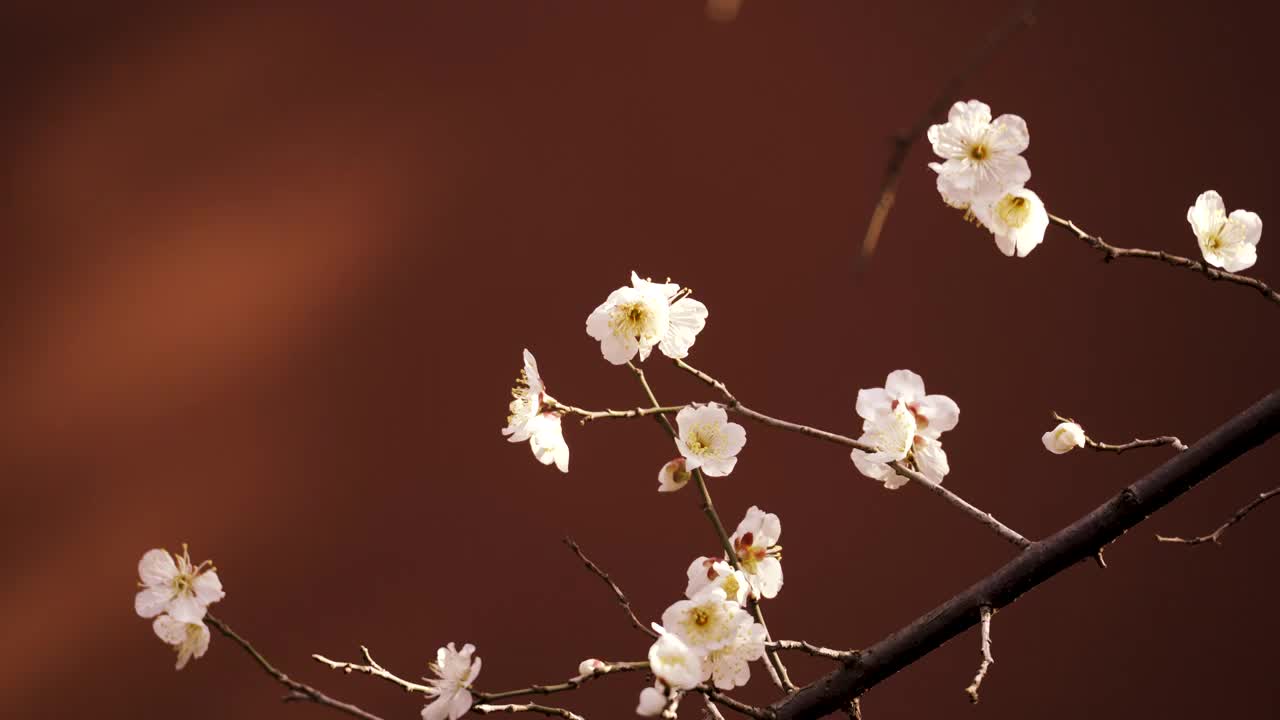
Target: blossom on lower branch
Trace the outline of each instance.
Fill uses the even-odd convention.
[[[1208,264],[1232,272],[1237,272],[1253,266],[1257,259],[1256,247],[1260,240],[1263,222],[1256,213],[1244,210],[1236,210],[1227,215],[1222,197],[1215,191],[1210,190],[1199,195],[1194,206],[1188,209],[1187,218],[1197,238],[1203,257]]]
[[[1081,426],[1073,422],[1062,422],[1052,430],[1043,434],[1042,442],[1046,449],[1055,454],[1063,454],[1078,447],[1083,447],[1086,443],[1086,436]]]
[[[740,424],[729,422],[725,409],[714,402],[704,405],[690,405],[681,409],[677,414],[678,437],[676,443],[679,450],[686,460],[685,467],[690,472],[700,468],[707,476],[726,476],[735,468],[737,455],[745,445],[746,437],[745,429]]]
[[[176,557],[164,549],[153,549],[145,552],[138,564],[141,589],[135,597],[135,610],[140,617],[149,618],[165,613],[182,622],[194,623],[203,620],[208,605],[223,598],[225,594],[215,569],[208,560],[198,565],[192,563],[185,543],[182,554]]]
[[[153,630],[160,639],[173,646],[177,654],[176,670],[182,670],[190,659],[202,657],[208,649],[210,638],[210,631],[202,621],[186,622],[178,620],[169,615],[165,614],[156,617],[153,623]]]
[[[529,441],[533,454],[544,465],[554,463],[561,472],[568,472],[569,450],[563,436],[560,413],[544,410],[545,406],[554,401],[547,393],[532,353],[526,348],[523,353],[523,368],[512,391],[513,399],[509,405],[509,414],[506,427],[502,429],[502,434],[508,437],[509,442]]]
[[[972,207],[973,214],[993,235],[1000,251],[1007,256],[1025,257],[1043,241],[1050,220],[1044,204],[1035,192],[1018,185],[987,201],[975,202]]]
[[[851,450],[851,458],[856,468],[865,476],[883,482],[888,489],[898,489],[910,481],[891,467],[891,463],[900,463],[920,473],[932,482],[940,483],[949,471],[949,463],[939,438],[958,423],[959,408],[951,398],[943,395],[925,395],[924,384],[919,375],[907,370],[898,370],[889,374],[884,388],[864,389],[859,391],[856,407],[858,414],[864,418],[863,434],[857,441],[874,449],[870,452],[860,449]]]
[[[468,642],[459,652],[451,641],[447,646],[438,649],[436,662],[429,664],[430,669],[438,677],[427,682],[435,689],[436,699],[422,709],[421,713],[423,720],[456,720],[468,712],[472,705],[473,699],[469,689],[480,671],[482,662],[479,657],[472,658],[476,647]]]

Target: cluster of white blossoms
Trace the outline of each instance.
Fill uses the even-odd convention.
[[[192,657],[199,658],[206,652],[210,641],[210,632],[204,621],[208,605],[225,597],[220,579],[209,561],[193,566],[185,543],[182,554],[176,557],[164,549],[153,549],[145,552],[138,564],[141,589],[135,597],[135,610],[141,618],[155,618],[152,628],[158,637],[173,647],[177,654],[176,669],[181,670]]]
[[[429,664],[429,668],[437,677],[427,681],[434,691],[435,699],[423,708],[421,715],[424,720],[457,720],[469,711],[473,703],[470,689],[480,671],[482,662],[479,657],[473,657],[476,647],[468,642],[459,651],[452,642],[437,650],[436,662]]]
[[[991,232],[1000,251],[1008,256],[1024,257],[1042,242],[1049,220],[1043,201],[1025,185],[1032,175],[1028,163],[1020,154],[1029,147],[1029,133],[1025,122],[1020,116],[1005,114],[992,120],[991,107],[977,100],[955,103],[950,110],[947,123],[930,126],[927,136],[936,155],[944,160],[929,165],[937,174],[937,188],[945,203],[968,212]]]
[[[959,417],[959,407],[951,398],[943,395],[926,395],[922,377],[908,370],[896,370],[887,375],[885,387],[859,390],[856,404],[857,414],[863,418],[863,435],[857,440],[874,448],[875,453],[854,449],[851,454],[852,462],[863,475],[883,482],[887,489],[898,489],[910,480],[895,471],[889,464],[897,462],[917,471],[933,482],[940,483],[949,471],[948,461],[940,440],[942,433],[955,427]]]
[[[653,626],[660,636],[649,650],[650,667],[657,680],[654,687],[643,689],[636,713],[647,716],[655,716],[674,709],[681,693],[708,681],[724,691],[745,685],[750,679],[750,662],[763,658],[768,633],[747,609],[749,603],[776,596],[782,585],[781,548],[777,543],[781,530],[779,518],[752,506],[731,538],[739,569],[735,569],[728,559],[699,557],[688,567],[685,597],[664,610],[661,623]]]
[[[615,365],[625,364],[638,354],[641,361],[645,360],[655,345],[666,356],[676,359],[686,357],[698,334],[704,328],[708,312],[706,305],[687,296],[688,292],[675,283],[654,283],[632,272],[631,287],[623,287],[613,291],[587,318],[586,331],[593,338],[599,341],[604,358]]]
[[[527,348],[523,352],[524,366],[512,391],[513,399],[510,404],[506,427],[501,430],[510,442],[529,441],[534,456],[544,465],[554,463],[561,472],[568,472],[569,449],[563,435],[560,414],[546,409],[549,403],[555,401],[547,393],[532,353]]]
[[[1262,229],[1262,221],[1256,213],[1244,210],[1235,210],[1228,215],[1222,198],[1216,191],[1210,190],[1199,195],[1194,205],[1188,209],[1187,218],[1198,241],[1203,257],[1208,264],[1232,272],[1247,269],[1256,263],[1257,257],[1256,247],[1260,240]]]

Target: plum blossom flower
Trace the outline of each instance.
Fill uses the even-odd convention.
[[[666,462],[661,469],[658,476],[659,486],[658,491],[666,493],[678,491],[686,485],[691,478],[691,473],[686,466],[686,460],[683,456]]]
[[[1033,191],[1020,186],[1011,189],[986,201],[975,203],[971,209],[977,218],[993,235],[998,248],[1006,256],[1024,257],[1043,241],[1049,220],[1044,204]]]
[[[728,562],[709,557],[699,557],[692,562],[687,571],[688,582],[685,594],[687,599],[693,599],[712,586],[723,591],[728,599],[745,606],[750,586],[745,574],[733,568]]]
[[[527,440],[536,459],[544,465],[554,463],[561,472],[568,472],[569,450],[563,436],[560,413],[546,410],[554,401],[546,392],[545,386],[540,376],[534,355],[526,348],[523,352],[524,365],[512,391],[513,399],[509,406],[510,413],[507,419],[507,427],[502,429],[502,434],[508,437],[508,442],[522,442]]]
[[[958,422],[959,408],[949,397],[941,395],[925,395],[923,380],[916,374],[907,370],[898,370],[889,374],[884,388],[864,389],[859,391],[856,407],[859,415],[864,418],[863,434],[858,441],[874,448],[874,453],[855,448],[851,453],[851,460],[863,475],[884,483],[887,489],[898,489],[910,481],[890,467],[890,463],[899,462],[919,472],[933,482],[940,483],[949,471],[949,464],[939,439],[942,433],[955,427]]]
[[[760,659],[765,651],[764,643],[767,639],[766,627],[756,622],[752,621],[739,626],[737,635],[730,644],[709,653],[703,663],[703,681],[712,680],[717,688],[727,690],[746,685],[750,679],[750,670],[749,663]]]
[[[438,649],[436,662],[430,664],[429,668],[438,677],[427,682],[435,689],[436,699],[422,709],[421,715],[424,720],[456,720],[469,711],[473,701],[469,689],[481,670],[481,659],[473,656],[475,649],[474,644],[466,643],[460,652],[451,641],[447,646]]]
[[[642,689],[636,711],[639,716],[656,717],[661,715],[667,710],[669,704],[673,718],[675,710],[678,705],[680,693],[664,687],[661,681],[657,681],[654,686]]]
[[[167,614],[163,614],[156,617],[153,623],[153,630],[160,639],[173,646],[177,654],[176,670],[182,670],[190,659],[202,657],[208,649],[210,638],[210,632],[207,626],[200,620],[189,622],[180,621]]]
[[[727,414],[723,407],[715,403],[703,405],[690,405],[683,408],[677,413],[678,436],[677,447],[686,460],[685,467],[689,472],[701,468],[707,476],[727,476],[735,467],[739,451],[744,447],[746,439],[745,429],[739,424],[728,422]]]
[[[953,206],[966,207],[988,197],[1001,195],[1010,188],[1023,185],[1032,177],[1028,162],[1020,155],[1029,145],[1029,135],[1025,121],[1019,116],[1007,114],[992,120],[990,106],[976,100],[956,103],[951,107],[947,123],[930,126],[927,135],[935,153],[943,162],[930,163],[929,167],[938,173],[937,186],[944,199]]]
[[[600,672],[607,672],[613,667],[609,664],[596,658],[588,658],[580,663],[578,670],[578,676],[590,676]]]
[[[774,514],[765,512],[753,505],[747,512],[730,539],[743,574],[753,590],[761,597],[770,599],[776,597],[783,584],[783,573],[781,563],[781,546],[777,544],[781,533],[780,519]]]
[[[662,626],[694,650],[705,653],[732,643],[737,635],[738,626],[751,620],[750,615],[735,602],[728,600],[724,591],[718,588],[709,588],[692,599],[680,600],[668,607],[662,615]]]
[[[586,332],[601,343],[601,351],[606,360],[617,365],[626,363],[638,354],[641,361],[645,360],[655,346],[664,354],[672,358],[686,357],[698,334],[704,328],[708,312],[704,304],[687,296],[687,292],[675,283],[654,283],[632,272],[632,286],[616,289],[586,319]]]
[[[1257,259],[1256,247],[1260,240],[1262,229],[1262,221],[1256,213],[1244,210],[1234,210],[1228,217],[1222,197],[1216,191],[1210,190],[1199,195],[1194,206],[1188,209],[1187,218],[1197,238],[1203,257],[1208,264],[1232,272],[1237,272],[1248,268],[1255,264]]]
[[[1052,430],[1043,434],[1042,441],[1046,449],[1055,454],[1064,454],[1078,447],[1083,447],[1086,443],[1086,436],[1081,426],[1073,422],[1062,422]]]
[[[888,374],[884,387],[859,390],[856,403],[856,413],[866,421],[872,421],[878,416],[893,411],[898,404],[903,404],[915,419],[916,433],[928,437],[939,438],[943,432],[953,429],[958,423],[959,407],[950,397],[943,395],[926,395],[923,378],[910,370],[896,370]]]
[[[182,555],[175,557],[164,549],[152,549],[143,554],[138,566],[141,589],[135,597],[135,610],[140,617],[150,618],[166,612],[173,620],[183,623],[199,623],[204,617],[208,605],[226,596],[219,578],[209,560],[196,566],[191,563],[187,547],[184,543]]]
[[[679,689],[689,689],[694,687],[700,682],[702,675],[701,653],[690,647],[682,638],[671,632],[663,625],[655,623],[651,626],[658,634],[658,638],[649,649],[648,656],[651,670],[656,678],[669,687]]]

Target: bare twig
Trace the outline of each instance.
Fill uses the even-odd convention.
[[[729,409],[764,424],[868,452],[876,452],[875,448],[848,437],[827,431],[771,417],[742,405],[728,390],[724,383],[693,367],[681,360],[676,360],[675,364],[721,392],[728,404]],[[1033,544],[1029,540],[997,520],[991,514],[981,510],[941,485],[899,462],[888,464],[895,472],[927,488],[991,529],[1012,544],[1024,549]]]
[[[774,714],[772,709],[753,706],[739,701],[708,685],[699,685],[695,690],[714,702],[729,708],[743,715],[760,720],[773,720]]]
[[[860,653],[858,657],[793,694],[783,697],[772,706],[778,720],[813,719],[841,710],[849,701],[927,654],[979,621],[981,607],[1001,608],[1080,561],[1092,557],[1098,549],[1111,542],[1248,451],[1280,433],[1280,389],[1236,415],[1191,446],[1186,452],[1179,453],[1080,519],[1022,553],[990,575]]]
[[[862,720],[862,715],[860,697],[856,697],[849,701],[846,711],[851,720]]]
[[[1147,439],[1135,439],[1125,444],[1110,444],[1096,441],[1086,436],[1085,441],[1086,446],[1094,450],[1105,452],[1114,452],[1119,454],[1129,450],[1148,447],[1172,446],[1176,451],[1184,451],[1188,448],[1180,439],[1174,436],[1163,436]],[[1076,422],[1053,411],[1053,418],[1059,422],[1075,423]]]
[[[1212,280],[1222,280],[1252,288],[1274,303],[1280,304],[1280,293],[1255,278],[1211,267],[1205,263],[1165,252],[1133,248],[1121,248],[1108,244],[1100,237],[1089,234],[1080,228],[1072,221],[1049,214],[1050,223],[1071,231],[1079,239],[1103,253],[1104,261],[1109,262],[1114,259],[1130,257],[1157,260],[1176,267],[1183,267],[1202,274]]]
[[[575,690],[583,684],[594,679],[612,674],[641,671],[649,671],[650,663],[646,661],[629,661],[605,662],[590,673],[579,675],[557,684],[533,685],[524,688],[495,692],[483,692],[472,689],[473,695],[482,702],[486,702],[530,695],[548,695]]]
[[[592,411],[561,403],[548,398],[543,404],[550,410],[572,415],[579,417],[582,424],[598,419],[609,418],[636,418],[650,416],[656,414],[667,414],[679,412],[684,406],[638,408],[627,410],[618,410],[608,409],[597,411]]]
[[[834,660],[842,661],[857,657],[858,651],[854,650],[837,650],[818,646],[805,641],[779,640],[766,642],[766,646],[781,650],[800,651],[816,657],[823,657]]]
[[[979,689],[990,667],[994,662],[991,651],[990,627],[993,612],[989,606],[983,606],[980,611],[981,625],[981,649],[982,659],[978,670],[972,682],[965,690],[972,703],[976,704],[979,700]]]
[[[1160,542],[1169,543],[1175,543],[1193,545],[1211,542],[1216,545],[1221,545],[1221,537],[1224,532],[1270,498],[1280,494],[1280,486],[1259,495],[1240,509],[1229,519],[1209,534],[1191,538],[1156,535],[1156,539]]]
[[[1018,30],[1034,23],[1034,13],[1040,1],[1032,0],[1007,17],[1006,21],[992,29],[983,41],[977,45],[967,61],[959,66],[943,85],[926,110],[911,127],[894,137],[892,150],[884,174],[877,203],[872,213],[862,244],[861,256],[864,261],[873,254],[886,221],[896,198],[896,191],[907,156],[914,145],[949,107],[964,80],[986,62],[996,49]]]
[[[525,704],[511,704],[499,705],[479,704],[471,706],[471,711],[480,715],[486,715],[496,713],[510,713],[527,712],[536,713],[548,716],[561,717],[567,720],[586,720],[581,716],[563,708],[546,706],[532,703]]]
[[[608,574],[586,556],[576,542],[567,537],[563,540],[569,548],[574,552],[589,570],[597,576],[611,588],[616,598],[627,614],[633,626],[653,639],[658,639],[657,633],[640,621],[624,593]]]
[[[234,632],[224,623],[210,614],[206,614],[205,619],[206,623],[237,644],[251,656],[260,668],[289,691],[285,701],[301,701],[310,702],[332,708],[348,715],[366,720],[383,720],[380,717],[351,704],[337,700],[308,685],[293,680],[276,668],[247,641]]]
[[[384,668],[373,659],[366,646],[359,647],[367,665],[342,661],[336,661],[319,654],[313,654],[312,658],[334,670],[339,670],[348,674],[355,672],[365,674],[385,680],[410,693],[421,693],[427,695],[435,695],[437,691],[433,687],[416,683],[400,678]]]
[[[702,695],[708,717],[712,720],[725,720],[724,716],[708,695]]]

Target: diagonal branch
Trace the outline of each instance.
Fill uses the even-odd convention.
[[[1280,305],[1280,293],[1255,278],[1211,267],[1205,263],[1165,252],[1134,248],[1121,248],[1108,244],[1100,237],[1089,234],[1077,226],[1074,222],[1049,214],[1050,223],[1068,230],[1092,247],[1102,252],[1104,261],[1109,262],[1117,258],[1133,257],[1160,261],[1173,266],[1186,268],[1201,273],[1212,280],[1222,280],[1253,288],[1271,301]]]
[[[1240,521],[1251,512],[1266,501],[1280,493],[1280,486],[1269,491],[1260,494],[1250,502],[1241,508],[1230,518],[1210,534],[1192,538],[1172,537],[1157,535],[1156,539],[1160,542],[1193,545],[1211,542],[1216,545],[1221,545],[1221,536],[1229,528]]]
[[[1229,463],[1280,432],[1280,390],[1276,390],[1222,425],[1184,452],[1178,454],[1076,522],[1036,544],[976,584],[860,653],[857,658],[773,705],[777,720],[816,718],[841,709],[850,700],[919,659],[978,622],[982,606],[998,609],[1007,606],[1021,595],[1082,560],[1090,558],[1101,548]]]
[[[597,576],[611,588],[616,598],[627,614],[633,626],[653,639],[658,639],[658,634],[641,622],[636,615],[628,599],[620,588],[611,578],[608,574],[586,556],[575,541],[567,537],[563,540],[569,548],[574,552],[589,570]]]
[[[381,720],[383,719],[354,705],[337,700],[308,685],[293,680],[276,668],[247,641],[234,632],[227,625],[210,614],[206,614],[205,621],[225,636],[237,644],[249,654],[263,671],[291,692],[285,697],[285,701],[305,701],[332,708],[348,715],[366,720]]]

